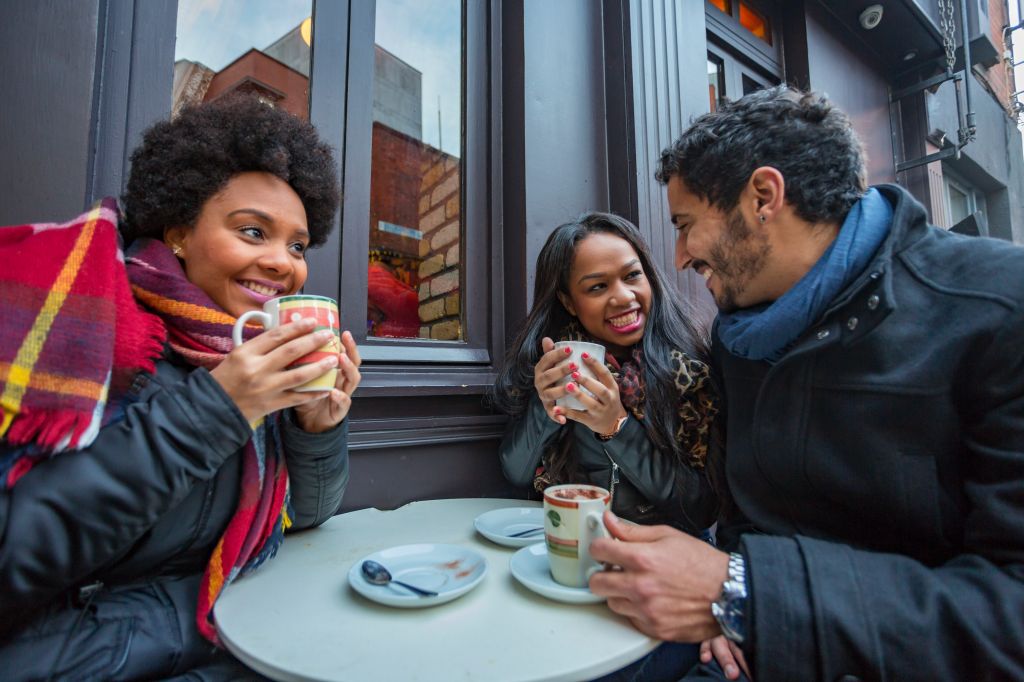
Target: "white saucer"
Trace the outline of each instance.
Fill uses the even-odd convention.
[[[523,547],[544,541],[544,532],[543,507],[536,507],[517,507],[497,509],[482,514],[475,519],[474,524],[476,530],[490,540],[498,544],[510,547]],[[541,528],[538,532],[522,537],[509,537],[513,534],[528,530],[537,527]]]
[[[348,581],[354,590],[367,598],[389,606],[413,608],[430,606],[450,601],[467,592],[480,583],[486,573],[486,560],[479,552],[463,546],[444,544],[415,544],[394,547],[373,553],[358,560],[351,567],[348,574]],[[421,596],[396,584],[376,585],[366,581],[361,571],[361,564],[367,560],[373,560],[385,566],[394,578],[421,588],[438,592],[438,596]]]
[[[565,586],[555,581],[550,574],[545,543],[538,543],[520,549],[510,558],[510,570],[513,576],[528,589],[553,600],[570,603],[597,603],[605,601],[604,597],[594,594],[587,587],[577,588]]]

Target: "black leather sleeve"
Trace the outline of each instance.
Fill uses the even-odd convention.
[[[620,467],[620,476],[626,478],[646,500],[653,504],[677,526],[695,535],[713,524],[718,503],[707,476],[702,471],[679,463],[673,455],[659,452],[638,420],[630,415],[617,435],[606,441],[599,440],[588,428],[576,428],[575,433],[577,450],[582,465],[588,469],[611,466],[612,461]]]
[[[499,454],[503,472],[507,480],[517,486],[525,487],[532,483],[535,470],[540,463],[545,446],[553,440],[562,426],[550,419],[547,415],[538,397],[534,394],[530,399],[526,410],[516,418],[510,419],[506,427],[505,434],[499,448]]]
[[[283,439],[286,453],[291,492],[291,499],[294,516],[291,530],[299,530],[320,525],[337,512],[349,479],[349,459],[347,445],[348,422],[347,418],[334,428],[322,433],[312,434],[304,431],[294,422],[291,409],[283,415]]]
[[[194,486],[213,477],[226,458],[238,450],[252,435],[247,421],[208,372],[198,368],[179,381],[165,386],[127,407],[124,419],[104,428],[89,447],[79,452],[66,452],[39,463],[12,488],[0,490],[0,612],[10,624],[26,611],[48,601],[127,552],[134,542],[186,497]]]

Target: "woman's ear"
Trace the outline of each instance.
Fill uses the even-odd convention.
[[[165,229],[163,237],[164,242],[178,258],[184,258],[185,247],[189,230],[185,227],[180,226],[170,227]]]
[[[562,292],[558,291],[560,292],[556,292],[559,300],[563,306],[573,317],[577,316],[576,310],[574,306],[570,297]]]

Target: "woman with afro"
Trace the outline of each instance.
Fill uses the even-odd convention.
[[[326,342],[308,318],[267,331],[246,328],[245,342],[233,349],[230,336],[235,319],[271,298],[298,292],[307,278],[305,252],[326,242],[339,202],[334,156],[309,124],[251,98],[238,97],[187,109],[176,120],[153,125],[131,157],[131,174],[121,204],[109,199],[71,223],[16,226],[0,230],[0,305],[6,311],[0,341],[0,366],[12,368],[0,380],[4,420],[0,428],[0,663],[5,679],[256,679],[220,647],[211,609],[223,586],[274,556],[285,532],[319,525],[337,512],[348,480],[347,415],[359,379],[359,353],[348,331],[342,335],[343,352],[312,365],[288,366]],[[335,367],[340,371],[333,391],[313,393],[292,390]]]

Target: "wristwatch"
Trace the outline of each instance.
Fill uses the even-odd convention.
[[[727,579],[723,582],[721,596],[711,604],[711,612],[719,624],[724,635],[729,640],[738,644],[743,643],[747,633],[747,600],[748,594],[745,573],[745,560],[742,554],[732,552],[729,556]]]

